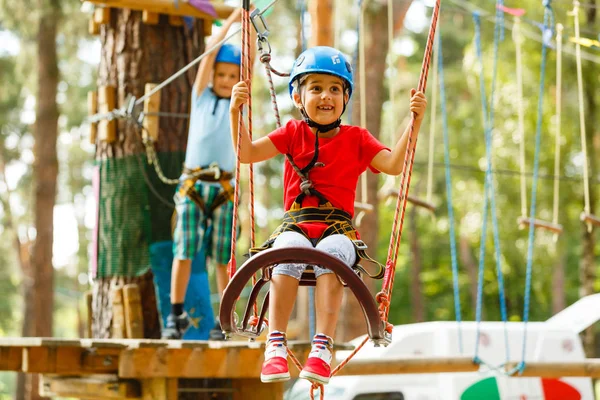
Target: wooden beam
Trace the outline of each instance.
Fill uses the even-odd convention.
[[[554,224],[550,222],[539,219],[533,219],[533,224],[535,228],[543,229],[557,234],[561,234],[563,230],[562,225],[558,224]],[[522,229],[528,228],[532,219],[527,217],[519,217],[517,220],[519,227]]]
[[[112,306],[112,313],[113,311],[112,320],[111,337],[115,339],[127,338],[126,324],[125,313],[124,308],[123,293],[122,287],[116,287],[111,290]]]
[[[154,142],[158,141],[159,131],[159,123],[160,121],[158,115],[151,115],[160,111],[161,95],[161,91],[159,91],[144,100],[144,106],[143,110],[144,114],[143,126],[145,131]],[[157,85],[156,83],[146,83],[145,88],[145,95],[151,92]]]
[[[572,377],[587,377],[600,378],[600,359],[587,359],[586,361],[580,362],[526,362],[524,370],[522,374],[517,373],[511,376],[518,377],[542,377],[549,378]],[[515,362],[506,365],[506,371],[514,371],[519,363]]]
[[[20,371],[22,366],[22,347],[0,347],[0,371]]]
[[[142,14],[142,22],[148,25],[155,25],[159,23],[159,20],[160,14],[151,12],[144,10]]]
[[[94,11],[94,22],[100,25],[102,24],[106,24],[110,23],[110,19],[111,13],[110,8],[106,7],[96,7]]]
[[[473,357],[435,358],[428,358],[418,357],[408,358],[403,358],[384,359],[374,360],[363,360],[359,359],[353,360],[340,370],[336,375],[366,375],[399,374],[434,373],[455,372],[473,372],[479,370],[479,364],[473,362]]]
[[[98,88],[98,111],[101,113],[107,113],[113,111],[116,107],[116,88],[113,86],[102,86]],[[111,143],[115,142],[117,137],[116,124],[116,120],[103,120],[99,122],[98,129],[98,133],[99,139]]]
[[[202,19],[203,29],[203,33],[205,37],[213,35],[212,34],[212,30],[213,24],[211,20],[204,19],[203,21]]]
[[[86,308],[87,313],[86,318],[86,332],[87,338],[92,338],[92,331],[93,309],[93,292],[90,290],[85,292]]]
[[[88,115],[90,116],[96,114],[98,111],[98,93],[95,91],[89,91],[87,94],[87,99]],[[97,136],[98,130],[98,123],[90,123],[90,127],[89,138],[91,144],[95,144]]]
[[[583,211],[580,215],[580,220],[583,222],[596,226],[600,226],[600,218],[592,214],[588,214],[584,212]]]
[[[118,369],[118,362],[121,348],[94,348],[90,349],[79,347],[24,347],[22,354],[22,372],[32,373],[67,374],[73,375],[96,374],[107,374],[116,373]]]
[[[187,2],[180,1],[177,6],[172,0],[90,0],[91,3],[106,6],[104,7],[124,8],[141,11],[146,11],[161,14],[184,16],[190,16],[198,18],[213,20],[214,19],[226,19],[235,8],[221,3],[211,2],[216,12],[216,17],[202,12],[192,6]]]
[[[315,46],[333,46],[334,40],[334,26],[333,11],[333,4],[334,0],[310,0],[308,4],[308,11],[313,22],[311,25],[311,32],[310,47]]]
[[[252,379],[236,379],[232,380],[232,386],[234,390],[233,395],[233,400],[280,400],[283,398],[284,390],[284,382],[264,384],[257,378]]]
[[[434,213],[436,209],[435,205],[424,200],[418,198],[409,194],[407,197],[407,201],[418,207],[424,208],[428,210],[433,213]],[[385,199],[398,196],[399,190],[395,188],[393,188],[386,191],[379,192],[378,197],[381,199]]]
[[[120,380],[116,376],[110,377],[62,377],[42,375],[40,386],[40,394],[44,397],[65,397],[84,398],[88,400],[113,399],[140,399],[141,391],[139,382],[131,380],[126,381]]]
[[[126,332],[128,338],[144,338],[144,324],[140,292],[137,284],[128,284],[123,287],[123,296],[124,312]]]

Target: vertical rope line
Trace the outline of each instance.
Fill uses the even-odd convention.
[[[251,142],[253,138],[252,127],[252,98],[251,94],[252,88],[252,71],[250,41],[251,41],[250,32],[251,26],[249,9],[243,10],[243,16],[245,27],[244,31],[245,39],[245,49],[244,53],[245,59],[245,77],[248,81],[248,86],[249,94],[247,110],[248,132],[250,140]],[[255,247],[255,235],[256,231],[255,226],[255,202],[254,179],[254,171],[253,164],[249,163],[249,189],[250,227],[250,247]]]
[[[437,64],[439,80],[440,100],[440,106],[442,114],[442,125],[444,145],[445,176],[446,186],[449,227],[453,281],[455,316],[458,327],[458,340],[460,354],[463,354],[464,347],[463,345],[462,324],[462,317],[460,295],[459,276],[457,256],[455,226],[453,203],[452,185],[450,163],[448,127],[444,75],[442,47],[442,37],[441,32],[438,27],[438,39],[436,44],[438,64]]]
[[[430,112],[430,124],[428,156],[427,173],[427,184],[426,201],[431,204],[432,201],[433,179],[433,165],[434,151],[437,109],[436,111],[437,101],[438,80],[439,50],[440,52],[439,46],[440,40],[434,42],[433,57],[433,78],[431,96],[431,100],[432,108]]]
[[[409,190],[412,170],[417,141],[417,137],[413,138],[415,118],[413,114],[409,126],[408,142],[405,155],[400,186],[396,204],[396,207],[388,251],[388,256],[382,291],[385,295],[390,296],[393,286],[395,275],[395,269],[404,220],[407,199],[407,195]],[[441,0],[436,0],[434,7],[419,80],[418,90],[422,92],[426,90],[427,79],[439,13]],[[383,317],[387,322],[391,302],[387,302],[387,305],[382,305],[383,309]]]
[[[388,12],[387,16],[388,26],[388,69],[389,73],[388,82],[388,92],[390,104],[389,110],[390,144],[395,139],[395,104],[394,81],[394,76],[392,76],[394,70],[393,55],[394,28],[393,7],[393,0],[387,0]]]
[[[527,343],[527,328],[529,316],[530,299],[532,272],[534,242],[535,236],[535,227],[533,221],[534,217],[535,219],[537,187],[539,167],[539,156],[541,144],[541,136],[543,113],[543,105],[545,82],[545,78],[547,55],[547,41],[543,41],[538,101],[534,162],[534,166],[531,191],[530,222],[529,226],[528,245],[524,300],[523,323],[524,327],[522,353],[522,359],[518,367],[521,372],[524,369]],[[545,4],[544,23],[544,32],[554,25],[553,13],[549,1]]]
[[[556,27],[557,32],[556,35],[557,58],[556,63],[556,119],[555,142],[554,184],[553,199],[553,215],[552,224],[558,224],[559,200],[559,181],[561,149],[561,125],[562,103],[562,39],[563,25],[559,23]],[[556,242],[559,234],[554,234],[554,241]]]
[[[579,106],[580,138],[581,138],[582,150],[584,157],[583,176],[584,174],[584,210],[586,214],[591,214],[589,186],[589,175],[588,166],[587,143],[584,111],[582,66],[581,59],[580,29],[579,20],[579,7],[580,3],[578,1],[574,1],[574,7],[572,14],[574,18],[575,36],[576,63],[577,73],[578,102]],[[592,225],[588,221],[587,227],[589,233],[592,229]]]
[[[518,125],[520,141],[519,149],[520,171],[521,172],[520,183],[521,211],[521,216],[525,218],[527,215],[527,195],[525,162],[525,139],[524,116],[523,88],[522,69],[522,37],[520,32],[521,20],[519,17],[515,17],[513,28],[513,41],[515,42],[516,50],[516,64],[517,86],[517,103]]]
[[[359,90],[360,98],[360,126],[366,129],[367,116],[366,105],[366,83],[365,52],[365,3],[360,0],[359,21],[359,78],[360,92]],[[367,184],[367,170],[361,176],[361,201],[364,206],[368,201],[367,193],[368,189]]]

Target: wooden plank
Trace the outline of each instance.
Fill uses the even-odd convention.
[[[261,367],[264,360],[263,349],[259,348],[224,348],[220,349],[202,348],[191,349],[187,348],[178,349],[158,348],[127,349],[121,353],[119,360],[119,376],[123,378],[137,378],[141,379],[152,378],[250,378],[254,379],[260,375]],[[308,352],[295,353],[298,358],[303,359],[307,358]],[[292,376],[298,376],[298,371],[291,369]]]
[[[39,373],[62,374],[76,375],[93,374],[112,374],[118,371],[120,348],[114,349],[107,348],[101,349],[87,349],[79,347],[25,347],[22,352],[22,371],[29,373]]]
[[[170,15],[168,19],[170,25],[175,26],[183,26],[184,22],[182,17],[173,15]]]
[[[236,379],[232,380],[232,385],[234,389],[233,398],[232,400],[279,400],[283,399],[284,389],[284,383],[282,382],[265,384],[261,382],[259,378],[253,379]]]
[[[148,25],[155,25],[159,23],[159,20],[160,14],[144,10],[142,14],[142,22]]]
[[[140,293],[139,288],[137,284],[128,284],[123,287],[122,291],[123,295],[124,312],[126,332],[128,338],[144,338],[144,327],[143,316]]]
[[[539,219],[533,219],[533,224],[535,228],[544,229],[557,234],[561,234],[563,230],[562,225],[558,224],[553,224],[552,222],[546,221]],[[527,217],[518,217],[517,221],[520,229],[528,229],[532,219]]]
[[[473,362],[473,357],[435,358],[412,357],[410,358],[400,358],[373,360],[353,360],[340,370],[336,375],[366,375],[397,374],[432,373],[455,372],[473,372],[479,370],[479,364]]]
[[[212,30],[213,24],[211,20],[205,19],[203,21],[202,19],[203,27],[203,33],[205,37],[213,35],[212,34]]]
[[[45,397],[65,397],[84,398],[89,400],[102,399],[141,399],[141,388],[139,382],[131,380],[126,381],[120,380],[116,376],[110,377],[61,377],[44,375],[41,377],[40,390],[40,394]]]
[[[110,8],[106,7],[96,7],[94,11],[94,21],[98,24],[106,24],[110,23],[111,12]]]
[[[178,380],[175,379],[154,378],[156,379],[147,379],[141,380],[142,388],[142,400],[176,400],[178,397]]]
[[[160,111],[161,95],[161,91],[158,91],[151,96],[145,99],[143,111],[145,114],[143,124],[145,131],[154,142],[158,141],[159,131],[159,117],[156,115],[152,115],[152,113],[156,113]],[[146,83],[145,88],[145,93],[146,95],[152,91],[157,85],[156,83]]]
[[[95,91],[89,91],[87,94],[87,100],[88,116],[92,116],[98,112],[98,93]],[[98,123],[90,123],[90,130],[89,137],[90,143],[95,144],[97,136],[98,128]]]
[[[0,371],[20,371],[22,367],[22,347],[0,347]]]
[[[115,339],[127,338],[125,315],[123,297],[123,292],[122,287],[116,287],[111,290],[112,302],[112,309],[113,313],[112,320],[111,337]]]
[[[116,88],[113,86],[102,86],[98,88],[98,111],[101,113],[107,113],[113,111],[116,107]],[[103,140],[109,143],[113,143],[116,139],[117,131],[116,120],[101,120],[98,125],[98,136],[100,140]]]
[[[100,31],[100,24],[96,22],[94,17],[92,17],[89,19],[88,26],[88,33],[91,35],[99,35]]]
[[[216,17],[202,12],[192,6],[187,2],[180,2],[176,5],[172,0],[90,0],[90,3],[102,5],[106,7],[125,8],[141,11],[147,11],[162,14],[184,16],[189,16],[211,20]],[[217,19],[225,19],[230,15],[234,8],[218,2],[212,1],[211,3],[215,10]]]
[[[580,362],[571,362],[567,361],[561,362],[526,362],[523,373],[517,373],[512,376],[519,377],[541,377],[550,378],[573,377],[587,377],[600,378],[600,359],[586,359],[586,361]],[[515,362],[506,364],[506,371],[514,371],[520,363]]]

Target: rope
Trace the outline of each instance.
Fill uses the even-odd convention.
[[[520,32],[521,20],[518,16],[515,19],[512,35],[516,48],[516,64],[517,86],[517,101],[518,127],[520,139],[519,154],[521,176],[520,181],[521,211],[521,216],[526,218],[527,212],[526,179],[524,174],[526,165],[525,156],[525,138],[524,115],[523,89],[522,66],[522,49],[521,51],[522,37]]]
[[[522,360],[517,368],[521,373],[525,366],[525,361],[527,341],[527,326],[529,315],[531,285],[535,229],[533,221],[536,211],[537,177],[539,169],[539,156],[541,144],[541,136],[543,113],[543,98],[545,86],[545,78],[547,55],[547,43],[542,43],[542,53],[539,89],[535,146],[534,159],[534,167],[531,192],[530,222],[529,227],[525,290],[523,318],[524,327],[522,353]],[[550,0],[546,0],[544,4],[544,27],[546,28],[554,26],[554,18],[550,2]]]
[[[364,31],[365,23],[364,17],[365,7],[363,1],[359,0],[359,12],[358,29],[359,33],[358,46],[359,58],[358,56],[359,72],[359,77],[360,113],[360,126],[366,129],[367,114],[366,105],[366,79],[365,56],[365,35]],[[360,180],[361,184],[361,203],[365,206],[368,202],[367,170],[361,174]],[[364,218],[365,211],[361,210],[355,220],[357,226],[360,226],[363,216]]]
[[[301,48],[302,52],[306,50],[307,46],[306,44],[305,29],[305,24],[306,4],[306,0],[299,0],[300,16],[300,26],[301,24],[300,30]]]
[[[480,254],[476,311],[476,343],[474,359],[479,360],[478,356],[483,296],[483,288],[487,226],[488,209],[491,207],[494,246],[501,315],[504,326],[504,333],[506,357],[508,363],[510,354],[508,337],[507,318],[503,273],[501,266],[501,256],[498,223],[496,209],[494,181],[491,173],[492,167],[492,132],[494,124],[494,98],[497,74],[499,44],[503,37],[503,21],[502,0],[497,0],[496,21],[494,33],[494,50],[492,83],[490,95],[490,106],[488,111],[486,95],[485,82],[481,44],[481,22],[479,13],[473,13],[476,28],[475,35],[476,49],[480,67],[480,82],[481,100],[484,124],[484,133],[486,144],[486,155],[487,165],[484,186],[484,203],[482,215],[482,228],[480,246]]]
[[[436,118],[437,114],[436,110],[437,100],[438,76],[439,57],[440,47],[440,39],[434,43],[433,56],[434,54],[433,65],[434,65],[433,72],[432,92],[431,97],[432,108],[430,112],[430,123],[429,144],[428,153],[427,176],[427,183],[426,200],[429,204],[432,202],[433,180],[433,168],[434,146],[435,140]]]
[[[393,6],[393,0],[387,0],[388,12],[387,16],[388,28],[388,69],[390,72],[390,76],[388,80],[388,92],[390,104],[389,111],[390,120],[389,124],[390,130],[390,142],[394,141],[395,133],[395,96],[393,83],[395,82],[391,75],[392,71],[394,71],[393,54],[394,29]]]
[[[575,34],[576,44],[575,42],[576,56],[577,78],[578,99],[579,109],[580,135],[582,150],[584,157],[583,176],[584,174],[584,210],[586,214],[591,214],[589,183],[588,161],[586,137],[586,132],[583,97],[583,82],[581,56],[580,32],[579,19],[579,2],[574,0],[574,7],[571,13],[574,18]],[[587,222],[587,229],[590,233],[592,229],[591,223]]]
[[[460,354],[463,354],[463,339],[461,322],[462,318],[460,296],[459,277],[455,228],[455,224],[453,204],[452,185],[450,166],[449,140],[445,89],[442,47],[442,38],[441,31],[438,31],[438,40],[436,44],[438,64],[437,64],[439,79],[440,99],[441,105],[444,147],[445,174],[449,227],[451,254],[451,260],[453,280],[455,315],[458,327],[458,340]],[[436,103],[433,103],[434,108]]]
[[[562,40],[563,24],[557,24],[556,29],[556,50],[557,54],[556,67],[556,119],[555,142],[555,153],[554,176],[553,207],[553,215],[552,224],[558,224],[559,202],[559,183],[560,181],[558,175],[560,172],[560,145],[561,135],[562,93]],[[556,242],[559,234],[554,234],[554,241]]]

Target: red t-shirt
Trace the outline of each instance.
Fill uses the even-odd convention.
[[[314,167],[309,173],[309,178],[312,182],[315,189],[319,192],[336,207],[354,215],[354,204],[359,176],[369,167],[375,173],[380,172],[369,166],[372,160],[381,150],[388,149],[365,129],[355,126],[341,125],[338,133],[332,138],[319,138],[319,153],[318,162],[324,163],[324,167]],[[268,136],[280,153],[290,155],[296,164],[301,169],[307,165],[314,155],[315,135],[304,121],[296,120],[290,120],[286,125],[272,132]],[[300,184],[301,180],[286,158],[284,165],[284,210],[289,210],[295,199],[300,193]],[[305,223],[300,225],[310,238],[319,238],[328,225],[320,223],[314,224]],[[307,196],[303,202],[302,207],[318,206],[318,199],[314,196]]]

